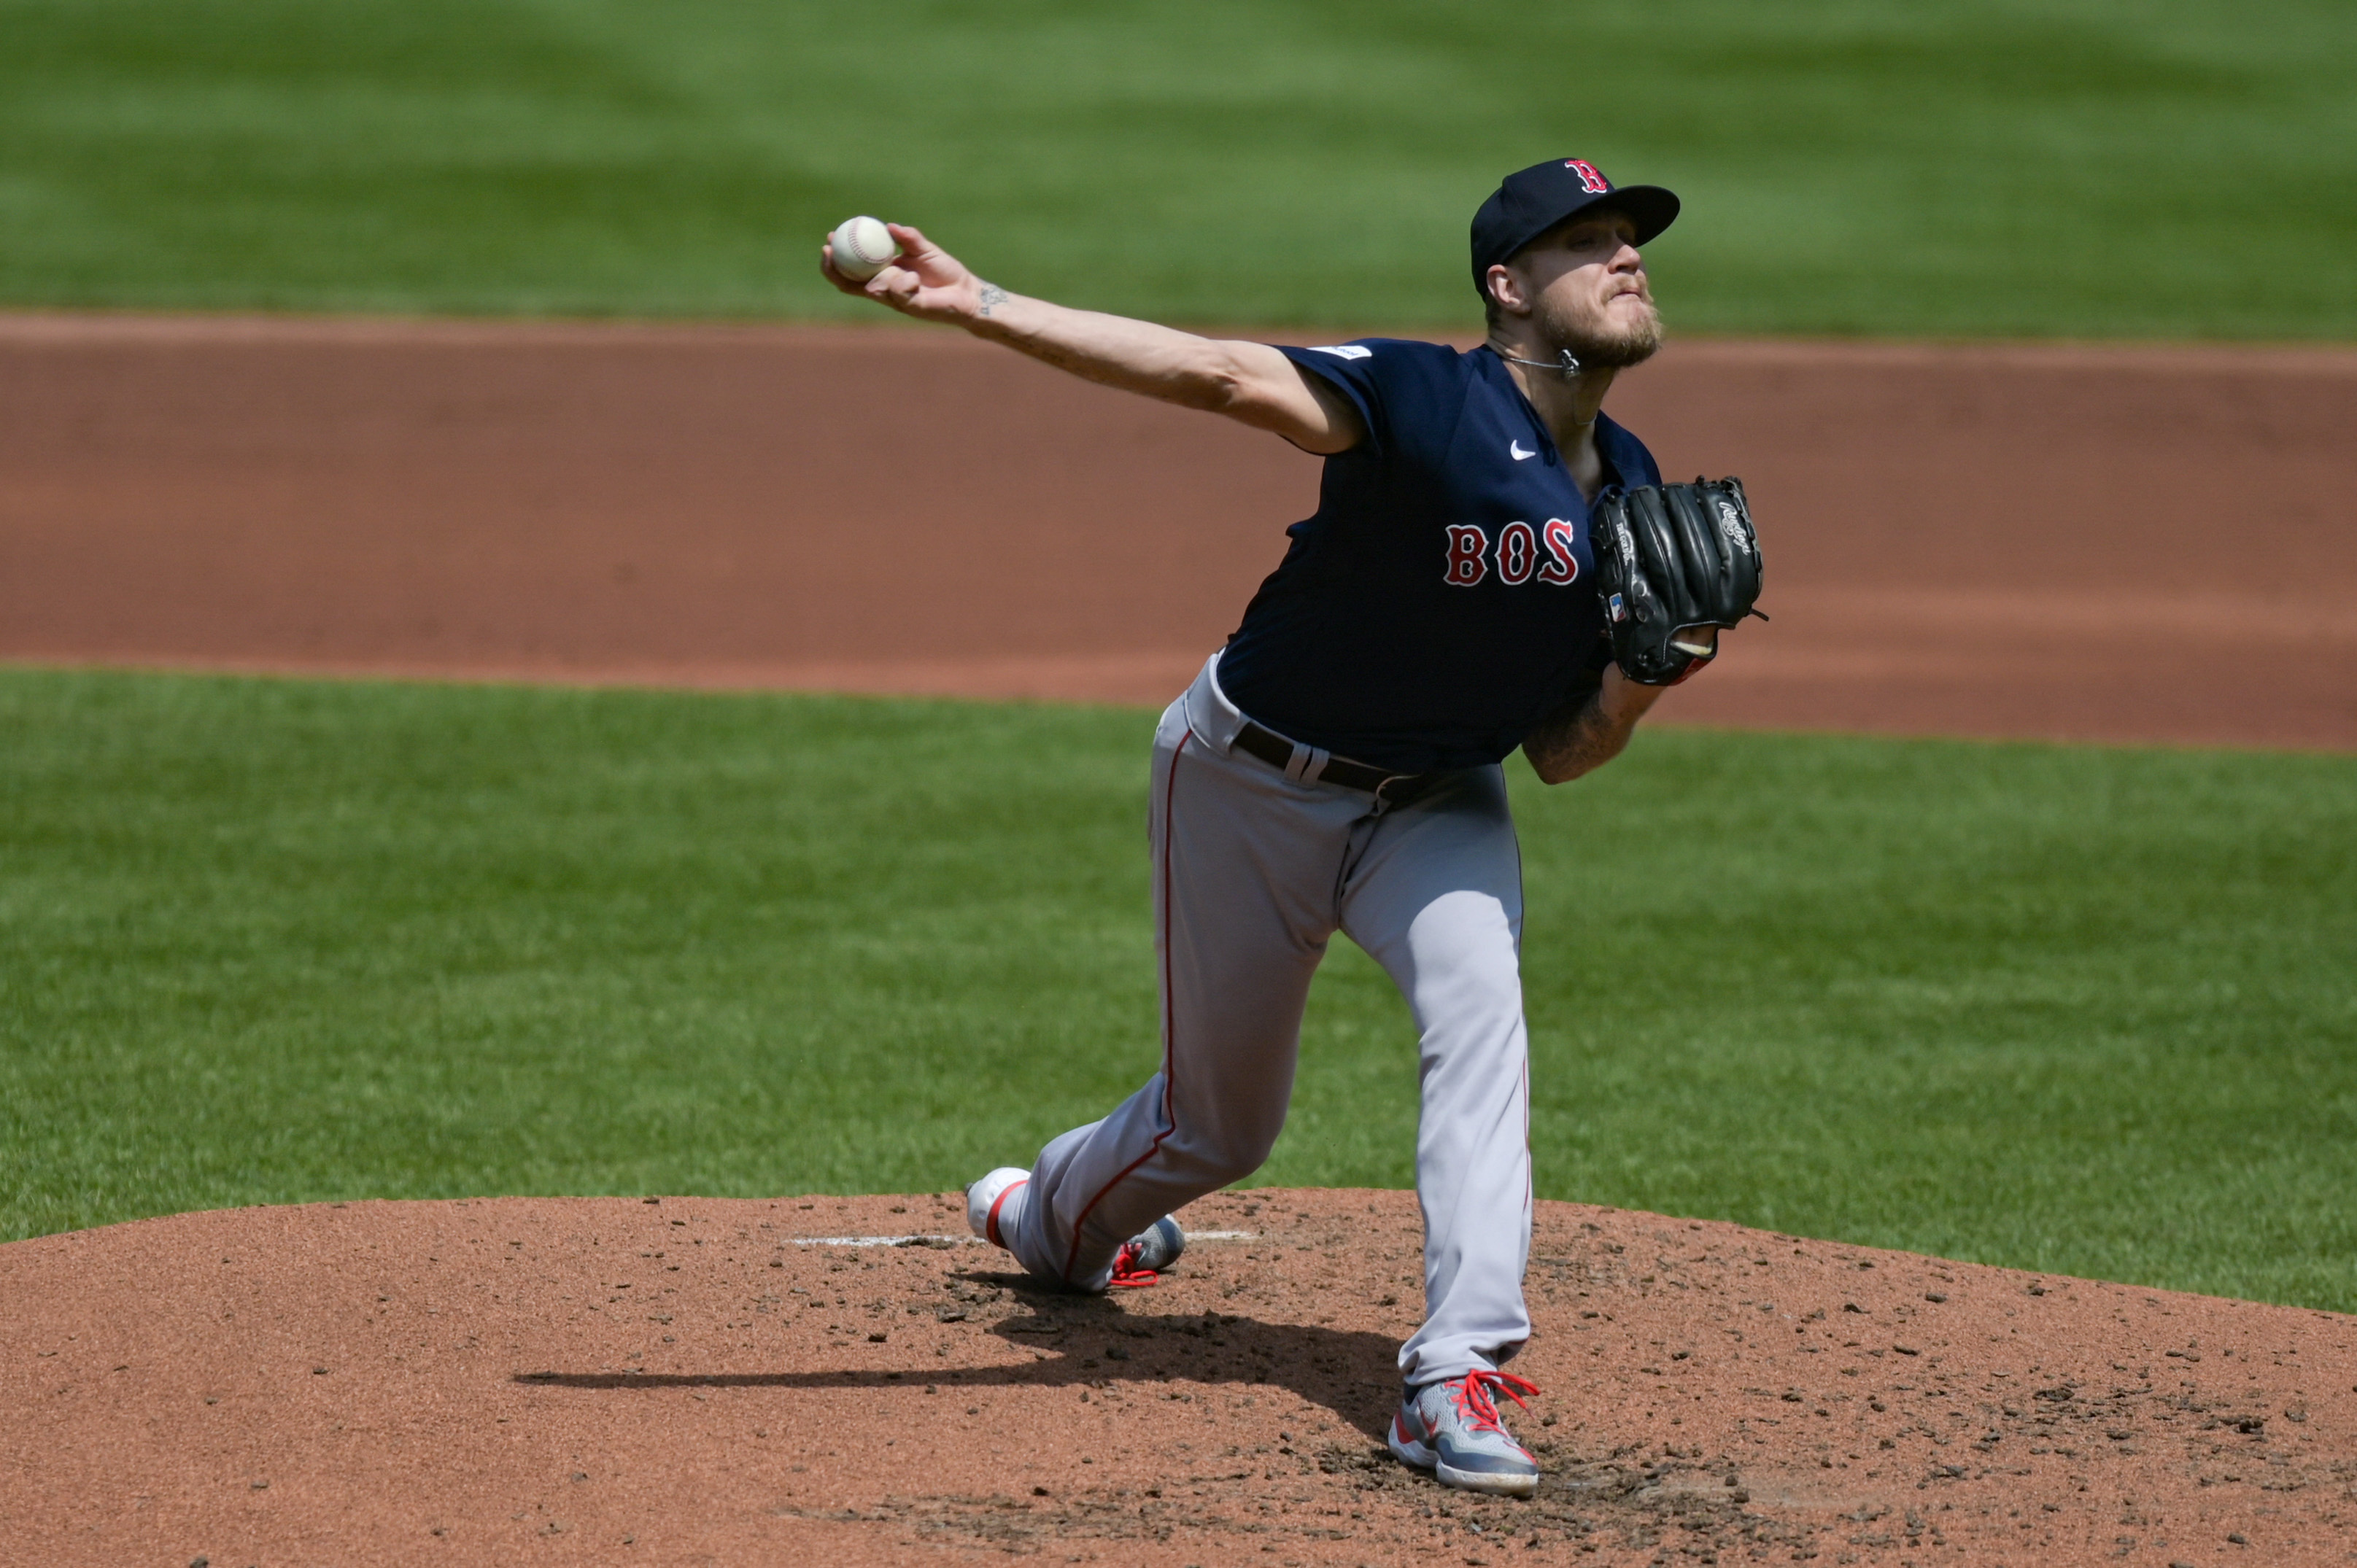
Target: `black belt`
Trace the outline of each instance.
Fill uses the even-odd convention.
[[[1448,770],[1408,774],[1389,771],[1330,754],[1314,780],[1368,792],[1391,804],[1405,805],[1431,791],[1452,776]],[[1247,719],[1232,742],[1235,746],[1283,771],[1290,768],[1296,749],[1293,742],[1255,722]]]

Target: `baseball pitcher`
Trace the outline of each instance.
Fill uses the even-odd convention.
[[[978,277],[912,227],[890,226],[900,256],[859,283],[822,254],[830,281],[909,316],[953,325],[1097,382],[1243,421],[1325,459],[1320,499],[1225,643],[1162,716],[1154,746],[1150,835],[1161,995],[1161,1069],[1104,1119],[1053,1138],[1027,1168],[994,1170],[968,1189],[971,1223],[1037,1275],[1079,1292],[1147,1283],[1184,1245],[1173,1210],[1260,1167],[1285,1122],[1311,973],[1339,929],[1384,966],[1407,1000],[1421,1038],[1417,1186],[1425,1226],[1426,1319],[1399,1354],[1405,1392],[1388,1438],[1397,1456],[1458,1487],[1529,1496],[1540,1467],[1507,1431],[1497,1402],[1538,1392],[1501,1369],[1531,1332],[1522,1288],[1531,1232],[1527,1049],[1518,970],[1522,875],[1501,762],[1519,746],[1545,782],[1565,783],[1612,759],[1663,690],[1706,662],[1760,591],[1760,557],[1740,485],[1665,486],[1643,444],[1600,412],[1617,373],[1652,354],[1661,332],[1640,249],[1674,221],[1679,200],[1658,186],[1616,186],[1587,160],[1560,158],[1509,175],[1472,220],[1470,264],[1489,329],[1478,349],[1383,338],[1302,349],[1215,339],[1023,296]]]

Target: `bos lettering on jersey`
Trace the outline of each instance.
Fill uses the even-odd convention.
[[[1518,519],[1502,526],[1493,545],[1484,528],[1469,524],[1449,524],[1446,530],[1448,550],[1444,581],[1452,586],[1471,587],[1484,581],[1493,568],[1501,583],[1518,586],[1534,578],[1543,585],[1570,585],[1578,577],[1575,522],[1550,517],[1539,530]]]

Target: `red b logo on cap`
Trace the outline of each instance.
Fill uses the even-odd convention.
[[[1592,164],[1581,159],[1566,159],[1565,166],[1576,172],[1581,179],[1584,191],[1590,194],[1606,194],[1610,190],[1609,183]]]

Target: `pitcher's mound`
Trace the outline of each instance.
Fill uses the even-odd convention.
[[[2345,1563],[2357,1555],[2357,1318],[2049,1277],[1562,1203],[1541,1203],[1529,1286],[1537,1333],[1513,1369],[1546,1391],[1511,1422],[1548,1468],[1534,1502],[1454,1494],[1395,1465],[1380,1442],[1395,1395],[1394,1352],[1420,1313],[1417,1208],[1404,1192],[1264,1190],[1207,1198],[1181,1216],[1196,1240],[1159,1287],[1090,1300],[1039,1293],[996,1251],[964,1239],[958,1196],[759,1200],[515,1199],[309,1206],[188,1215],[0,1247],[9,1345],[0,1364],[0,1528],[22,1560],[48,1564],[571,1562],[880,1563],[1021,1556],[1130,1563]]]

